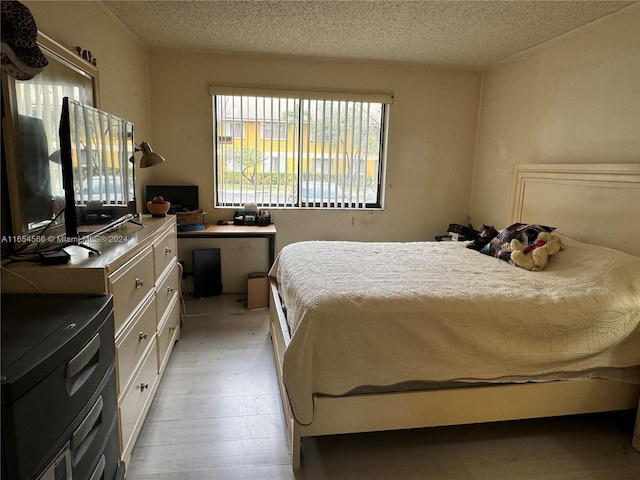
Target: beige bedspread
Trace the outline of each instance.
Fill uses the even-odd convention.
[[[293,336],[284,354],[284,381],[295,418],[305,425],[313,420],[313,394],[339,395],[361,385],[386,385],[415,380],[511,381],[544,374],[582,372],[605,367],[626,367],[640,365],[640,258],[565,238],[566,249],[553,256],[547,270],[533,273],[466,248],[462,242],[371,243],[359,242],[302,242],[283,247],[269,275],[276,279]]]

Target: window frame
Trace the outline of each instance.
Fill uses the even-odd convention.
[[[308,106],[313,102],[329,101],[334,102],[344,102],[352,105],[365,103],[380,104],[378,132],[378,150],[374,183],[368,186],[366,182],[357,184],[358,197],[356,201],[345,200],[345,195],[338,201],[333,201],[329,198],[311,202],[298,198],[302,196],[302,183],[307,182],[307,193],[311,182],[318,183],[313,179],[302,179],[303,165],[310,158],[312,162],[322,161],[317,152],[309,151],[303,154],[304,128],[297,128],[297,145],[293,152],[295,172],[288,174],[286,169],[278,170],[286,175],[294,174],[293,192],[290,186],[284,202],[280,200],[263,202],[256,202],[260,207],[272,209],[282,208],[291,209],[319,209],[380,210],[384,208],[384,188],[386,172],[389,116],[394,97],[390,94],[380,93],[325,92],[230,86],[212,86],[208,89],[212,98],[213,110],[214,148],[213,152],[215,201],[216,208],[238,208],[242,206],[242,200],[229,202],[222,199],[219,191],[219,164],[228,160],[221,158],[219,148],[229,147],[229,139],[221,138],[218,129],[219,112],[217,102],[219,96],[265,98],[269,101],[289,99],[302,104],[306,100]],[[285,136],[288,136],[289,122],[271,121],[263,117],[260,121],[255,117],[255,122],[260,124],[255,132],[263,136],[262,141],[282,141],[282,128],[286,129]],[[275,123],[280,125],[279,137],[264,137],[266,122],[272,125],[271,134]],[[303,106],[298,108],[298,119],[293,121],[294,126],[303,125],[305,121],[302,116]],[[291,156],[291,151],[272,151],[282,160],[281,156]],[[323,178],[319,182],[323,189],[325,185],[346,185],[327,181]],[[369,203],[367,193],[371,189],[376,195],[375,201]],[[266,162],[266,155],[261,159],[256,158],[257,162]],[[269,171],[273,171],[273,159],[271,159]],[[306,136],[310,138],[313,134],[308,130]],[[274,191],[273,187],[269,192],[270,198]],[[278,186],[277,195],[281,193]],[[326,157],[324,161],[332,161]],[[246,126],[242,125],[243,133]]]

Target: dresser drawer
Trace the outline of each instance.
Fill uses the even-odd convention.
[[[155,272],[155,278],[160,277],[170,263],[176,258],[177,252],[177,234],[176,235],[175,225],[163,234],[153,243]]]
[[[108,277],[109,291],[113,294],[115,325],[115,330],[117,336],[119,330],[154,286],[153,248],[148,247]]]
[[[145,300],[141,308],[136,314],[134,318],[123,330],[116,340],[117,377],[118,395],[125,390],[131,376],[146,350],[152,343],[156,330],[156,313],[155,298],[152,293]]]
[[[119,415],[122,452],[129,456],[135,440],[144,420],[145,413],[152,399],[152,394],[155,390],[155,383],[157,380],[157,351],[155,341],[152,347],[148,351],[140,369],[136,374],[124,397],[119,405]]]
[[[167,307],[175,294],[179,291],[180,285],[180,270],[177,263],[174,263],[160,280],[156,287],[156,304],[158,324],[159,324],[166,311]]]
[[[166,316],[164,317],[157,334],[158,366],[159,373],[163,372],[175,342],[179,338],[180,324],[179,296],[175,295],[170,305]]]

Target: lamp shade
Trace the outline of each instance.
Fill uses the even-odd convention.
[[[140,167],[145,168],[150,167],[156,165],[165,161],[165,160],[160,154],[154,153],[150,145],[146,142],[142,142],[140,145],[140,150],[143,154],[140,161]]]

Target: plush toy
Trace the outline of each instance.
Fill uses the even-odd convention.
[[[559,238],[546,232],[541,232],[535,241],[529,245],[525,245],[517,239],[511,240],[510,244],[512,251],[510,255],[512,262],[516,265],[527,270],[538,271],[543,270],[548,264],[550,257],[564,248]]]

